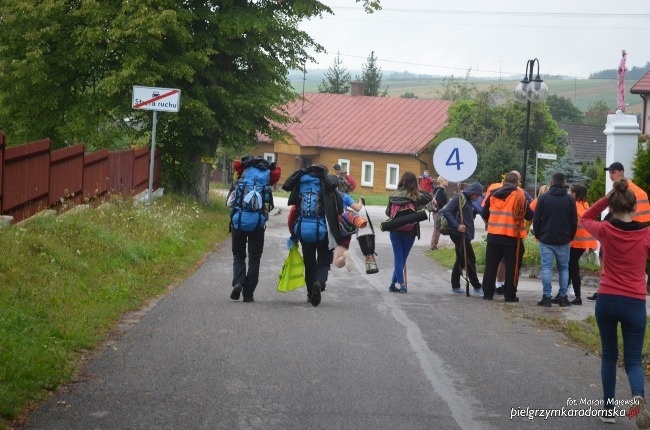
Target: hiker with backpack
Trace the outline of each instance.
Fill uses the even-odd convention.
[[[437,215],[446,219],[449,227],[449,236],[455,247],[456,258],[451,275],[451,281],[452,293],[461,294],[465,293],[460,286],[461,273],[465,270],[466,279],[473,286],[475,295],[483,296],[483,291],[476,272],[476,257],[471,242],[474,238],[475,229],[474,224],[474,217],[481,213],[482,207],[480,198],[483,192],[483,187],[479,182],[474,182],[463,190],[459,195],[452,197],[445,207]]]
[[[352,235],[357,234],[360,228],[365,228],[368,223],[367,219],[359,215],[358,211],[363,207],[364,199],[360,197],[359,202],[355,202],[347,193],[344,193],[339,190],[342,198],[344,210],[343,214],[339,218],[339,226],[342,238],[340,243],[334,250],[333,260],[335,267],[340,268],[345,267],[345,252],[349,250]]]
[[[287,204],[291,207],[288,219],[288,225],[292,241],[301,243],[305,269],[305,279],[307,287],[308,301],[315,307],[319,305],[321,300],[321,292],[325,290],[329,272],[333,259],[333,249],[342,243],[342,238],[339,225],[339,216],[343,214],[343,199],[337,189],[339,181],[338,176],[328,174],[328,169],[323,165],[312,165],[306,168],[297,170],[289,176],[281,188],[290,193]]]
[[[433,199],[427,206],[429,211],[434,214],[434,226],[431,239],[430,248],[431,251],[437,250],[440,236],[440,233],[435,226],[435,220],[438,216],[439,210],[448,203],[448,198],[446,192],[446,188],[448,185],[448,181],[441,176],[437,178],[437,186],[433,190]]]
[[[233,262],[233,270],[232,291],[230,296],[231,300],[238,300],[243,291],[243,302],[254,302],[254,292],[258,283],[260,263],[264,245],[264,235],[269,212],[274,208],[271,186],[279,180],[281,175],[281,169],[274,163],[270,163],[263,158],[250,155],[246,155],[233,163],[236,179],[231,186],[227,199],[227,206],[231,208],[231,219],[230,228],[232,244]],[[248,251],[248,271],[246,261],[247,249]]]
[[[398,189],[390,195],[388,204],[386,210],[386,214],[392,220],[401,216],[410,216],[409,214],[422,210],[433,198],[431,194],[424,191],[419,190],[417,178],[414,173],[408,171],[403,174],[398,183]],[[413,222],[391,230],[389,232],[393,252],[394,262],[394,269],[389,290],[391,292],[407,293],[407,285],[405,277],[405,269],[407,259],[416,237],[420,238],[420,229],[419,222]]]
[[[355,190],[357,186],[356,182],[353,177],[346,172],[342,170],[341,166],[337,162],[333,167],[335,174],[339,179],[339,191],[346,194],[350,194]]]

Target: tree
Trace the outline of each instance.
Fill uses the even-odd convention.
[[[369,96],[379,96],[379,89],[381,85],[382,76],[381,68],[378,68],[376,63],[377,59],[374,55],[374,51],[372,51],[366,62],[362,67],[362,76],[356,78],[364,83],[364,95]]]
[[[607,106],[606,102],[602,99],[596,101],[591,103],[587,109],[584,116],[584,122],[586,125],[599,126],[604,126],[607,120],[607,116],[610,110]]]
[[[181,107],[179,113],[162,113],[158,116],[157,143],[163,153],[163,180],[166,188],[192,195],[207,203],[211,165],[201,162],[202,157],[213,157],[218,147],[253,147],[258,132],[277,137],[282,131],[279,126],[292,120],[281,108],[297,96],[288,80],[288,71],[313,60],[307,51],[323,52],[324,48],[299,28],[300,21],[333,12],[324,2],[302,0],[204,0],[128,2],[92,2],[7,0],[0,2],[0,51],[2,58],[0,69],[0,121],[10,141],[20,143],[49,136],[57,147],[83,141],[89,149],[126,145],[136,140],[147,141],[147,131],[152,129],[152,112],[133,110],[130,105],[133,85],[181,89]],[[377,0],[357,0],[369,12],[381,9]]]
[[[418,98],[416,94],[412,92],[406,92],[399,97],[401,98],[411,98],[416,99]]]
[[[338,56],[334,59],[333,66],[328,69],[322,81],[318,86],[318,90],[322,93],[341,94],[345,94],[349,92],[351,84],[351,78],[349,73],[346,68],[342,67],[342,61],[339,54],[336,55]]]
[[[576,107],[570,99],[561,96],[551,95],[546,100],[546,102],[549,107],[550,113],[555,121],[561,123],[574,123],[572,124],[580,123],[584,117],[583,113]]]
[[[467,71],[464,82],[461,82],[452,75],[450,78],[443,78],[442,85],[442,90],[437,91],[440,98],[444,100],[456,101],[463,100],[470,100],[476,98],[478,95],[479,90],[475,84],[469,81],[471,68]]]
[[[642,135],[639,139],[639,147],[632,165],[633,178],[633,182],[640,187],[647,193],[650,193],[650,144],[648,141],[648,136]]]

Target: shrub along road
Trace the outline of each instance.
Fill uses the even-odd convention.
[[[254,429],[389,429],[474,428],[515,429],[522,428],[593,429],[601,425],[595,417],[571,417],[527,418],[535,410],[545,414],[583,414],[591,407],[595,412],[601,395],[599,357],[569,344],[561,333],[541,329],[517,314],[536,305],[542,286],[522,287],[519,305],[450,294],[449,272],[435,265],[427,254],[431,227],[423,223],[423,235],[408,260],[408,295],[388,293],[393,258],[387,234],[378,230],[384,208],[371,207],[371,217],[376,229],[379,273],[366,276],[361,252],[353,239],[348,267],[332,270],[321,304],[315,308],[306,302],[305,289],[283,295],[276,291],[278,275],[286,254],[286,200],[276,199],[281,211],[272,215],[266,235],[261,277],[254,304],[230,301],[232,261],[229,241],[221,244],[189,279],[155,304],[138,322],[124,328],[123,336],[105,346],[88,364],[78,382],[60,391],[28,417],[27,429],[130,428]],[[552,310],[560,315],[593,312],[593,305]],[[625,376],[621,370],[616,390],[623,400],[630,394]],[[634,422],[619,417],[619,428],[634,428]]]

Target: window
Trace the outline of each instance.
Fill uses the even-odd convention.
[[[361,185],[366,186],[372,187],[374,182],[374,162],[367,162],[362,162],[362,166]]]
[[[400,175],[399,168],[399,164],[392,164],[388,163],[387,166],[386,189],[390,189],[395,190],[398,184]]]
[[[350,160],[348,159],[340,159],[339,158],[338,163],[341,167],[341,169],[343,172],[350,173]]]
[[[263,158],[270,163],[275,162],[276,158],[276,154],[274,153],[264,153],[264,154]]]

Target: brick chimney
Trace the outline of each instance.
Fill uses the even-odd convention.
[[[350,86],[351,96],[363,96],[364,94],[364,83],[362,82],[351,82],[351,88]]]

